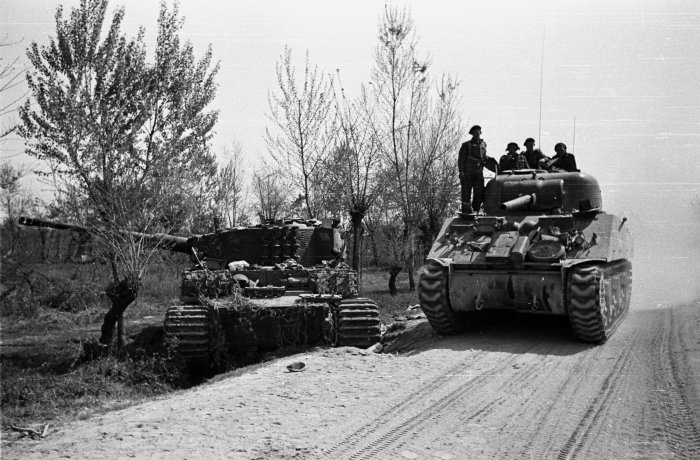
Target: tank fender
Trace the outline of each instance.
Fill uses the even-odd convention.
[[[452,262],[452,258],[438,258],[428,257],[425,262],[433,262],[438,264],[442,266],[443,267],[449,268]]]
[[[566,259],[561,261],[563,270],[567,270],[575,266],[588,263],[606,263],[608,260],[601,258],[594,259]]]

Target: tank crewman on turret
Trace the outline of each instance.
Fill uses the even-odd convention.
[[[461,211],[465,213],[478,212],[483,201],[484,193],[484,183],[483,168],[488,158],[486,152],[487,145],[481,138],[482,131],[480,126],[476,125],[470,128],[469,133],[472,137],[469,141],[463,143],[459,151],[458,158],[458,166],[461,189]]]
[[[551,172],[579,172],[574,155],[567,152],[565,143],[557,143],[555,146],[555,156],[548,160],[544,168]]]
[[[526,157],[530,169],[542,169],[543,165],[549,158],[543,154],[543,153],[539,148],[535,148],[535,140],[532,138],[528,138],[523,142],[526,149],[522,154]]]
[[[496,174],[498,169],[495,159],[486,155],[486,143],[481,137],[481,126],[475,125],[468,130],[472,137],[460,147],[457,162],[457,166],[459,170],[459,181],[462,188],[462,212],[466,213],[477,212],[481,209],[481,205],[484,201],[484,166],[493,170]],[[472,199],[472,190],[475,196]]]
[[[529,169],[528,163],[526,157],[520,153],[518,144],[514,142],[509,142],[505,151],[509,152],[501,157],[499,163],[499,170],[503,171],[510,170]]]

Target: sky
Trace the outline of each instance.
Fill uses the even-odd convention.
[[[413,17],[420,55],[430,56],[432,77],[448,73],[460,81],[461,113],[465,125],[480,124],[491,156],[500,157],[509,141],[522,145],[526,137],[533,137],[548,156],[557,142],[565,142],[576,156],[579,167],[600,180],[606,211],[627,217],[638,235],[635,256],[652,269],[645,278],[662,292],[684,290],[700,294],[700,225],[700,211],[690,204],[700,197],[700,2],[663,0],[449,1],[394,1],[393,5],[407,5]],[[263,137],[268,121],[268,93],[276,89],[275,65],[288,44],[301,73],[305,52],[320,71],[334,76],[338,70],[347,95],[358,95],[360,84],[369,82],[383,1],[228,1],[180,0],[180,11],[186,21],[181,35],[192,42],[199,57],[211,43],[215,59],[221,62],[215,108],[221,110],[213,145],[220,156],[232,142],[239,142],[251,169],[267,154]],[[67,12],[80,1],[28,0],[1,0],[0,5],[0,34],[6,42],[22,41],[17,45],[0,48],[3,63],[21,55],[30,42],[46,43],[55,30],[54,15],[59,2]],[[126,10],[124,32],[134,35],[139,26],[145,26],[149,43],[154,44],[159,1],[124,0],[111,3],[110,11],[122,4]],[[0,143],[0,159],[36,166],[36,162],[23,155],[20,141]]]

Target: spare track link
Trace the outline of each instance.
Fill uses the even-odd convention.
[[[378,306],[373,300],[366,298],[343,299],[334,309],[334,325],[335,333],[334,346],[351,346],[361,348],[367,348],[379,342],[381,334],[381,326]]]
[[[214,368],[220,365],[225,340],[218,316],[214,308],[203,305],[174,305],[167,309],[164,326],[166,342],[177,342],[177,350],[184,359],[190,368]]]
[[[567,288],[569,317],[574,335],[579,339],[583,341],[602,344],[611,336],[625,317],[629,309],[631,293],[632,277],[631,262],[625,260],[604,264],[577,266],[572,268],[569,275]]]
[[[455,334],[462,331],[464,327],[451,307],[449,302],[448,285],[448,273],[447,268],[437,264],[427,264],[421,268],[419,279],[419,298],[421,307],[433,329],[441,334]]]

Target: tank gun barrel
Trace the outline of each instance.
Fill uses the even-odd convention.
[[[189,238],[161,233],[153,234],[137,232],[123,231],[119,232],[120,235],[128,235],[148,241],[162,249],[188,254],[190,254],[192,246]],[[23,216],[18,219],[19,224],[27,226],[43,227],[64,230],[71,230],[83,233],[92,233],[85,227],[76,225],[33,218]]]
[[[56,222],[22,216],[18,218],[18,223],[22,225],[29,226],[52,228],[66,230],[71,230],[88,233],[88,230],[84,227],[76,225]]]
[[[528,195],[524,195],[504,202],[499,206],[502,211],[515,211],[524,210],[530,207],[536,203],[536,195],[533,193]]]

